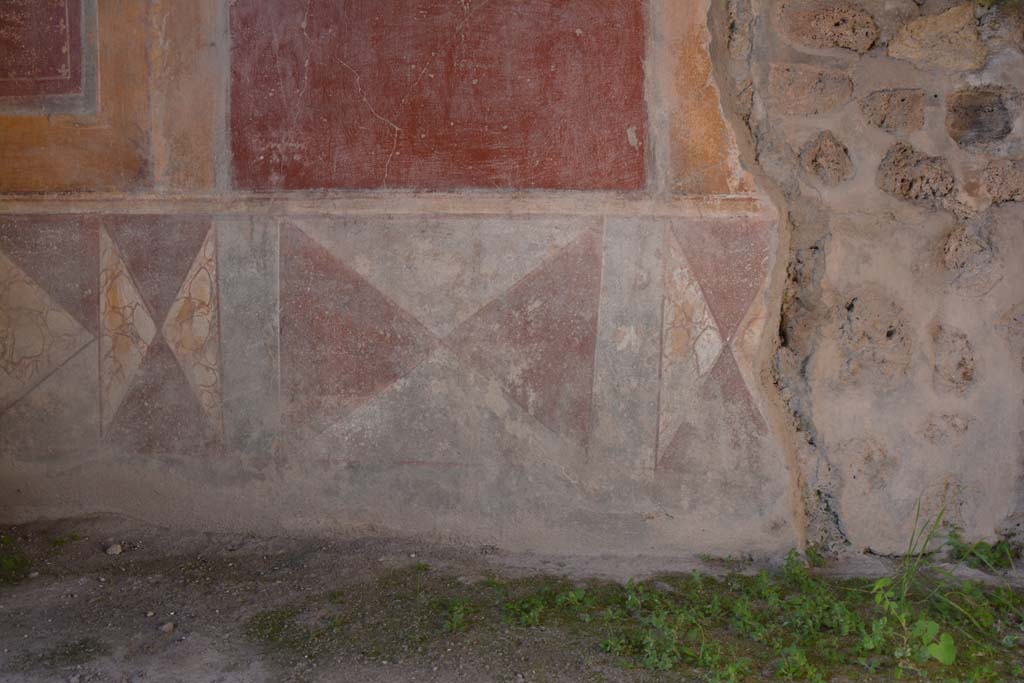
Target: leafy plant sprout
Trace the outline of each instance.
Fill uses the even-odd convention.
[[[557,576],[533,576],[511,579],[492,575],[470,583],[423,564],[391,571],[362,586],[348,585],[326,593],[317,604],[285,605],[254,617],[247,632],[259,646],[280,656],[310,661],[341,652],[391,662],[404,658],[431,657],[454,648],[478,648],[482,654],[496,651],[495,643],[517,643],[520,648],[540,643],[630,669],[650,671],[640,676],[725,683],[775,680],[820,683],[839,680],[875,681],[894,680],[993,683],[1024,679],[1024,596],[998,574],[1013,566],[1016,550],[1009,542],[971,542],[947,524],[945,508],[927,519],[918,501],[905,553],[889,574],[880,578],[838,578],[828,572],[828,558],[814,549],[791,551],[780,566],[759,568],[755,561],[706,563],[718,576],[694,572],[625,582],[573,581]],[[990,573],[985,583],[956,577],[944,564],[945,552],[955,561]]]

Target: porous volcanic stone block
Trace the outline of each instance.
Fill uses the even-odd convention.
[[[948,133],[960,146],[966,147],[1001,141],[1012,131],[1012,118],[1009,110],[1004,101],[1001,89],[990,87],[960,89],[948,97],[946,123]]]
[[[931,334],[933,361],[933,378],[935,386],[940,390],[960,394],[965,393],[975,381],[976,367],[975,351],[966,334],[962,331],[947,325],[936,323],[931,326]]]
[[[825,185],[834,186],[854,176],[854,167],[846,147],[831,131],[822,131],[806,142],[801,151],[801,161],[806,173],[818,178]]]
[[[959,224],[945,236],[941,243],[941,262],[944,269],[946,284],[953,290],[961,294],[980,296],[989,292],[1002,277],[1001,266],[992,237],[993,219],[991,213],[985,213]]]
[[[839,379],[844,382],[861,382],[883,386],[892,386],[904,380],[909,371],[913,354],[913,329],[906,312],[887,292],[876,286],[865,286],[843,297],[842,309],[835,311],[835,316],[839,323],[837,335],[841,357],[839,368]]]
[[[850,2],[821,2],[817,0],[799,0],[785,3],[780,9],[779,18],[784,33],[796,44],[813,48],[844,48],[862,54],[868,51],[878,38],[878,28],[871,14]]]
[[[921,17],[905,24],[889,44],[889,56],[910,61],[925,67],[935,67],[956,71],[978,70],[985,64],[988,52],[980,38],[973,3],[965,3],[937,15]]]
[[[769,75],[769,92],[773,105],[780,113],[794,115],[813,115],[831,112],[846,103],[850,98],[853,88],[852,80],[844,72],[801,64],[776,64],[771,67]]]
[[[984,186],[993,202],[998,203],[1012,201],[1024,201],[1024,159],[999,159],[990,163],[984,171],[982,177]]]
[[[939,156],[929,156],[918,151],[908,144],[899,142],[889,148],[881,162],[876,177],[876,185],[885,192],[898,198],[935,205],[944,197],[952,192],[955,182],[953,173],[948,161]]]
[[[861,109],[868,123],[891,132],[909,133],[920,129],[924,126],[924,106],[925,94],[922,89],[889,89],[872,92],[860,101]]]

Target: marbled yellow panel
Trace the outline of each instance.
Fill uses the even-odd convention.
[[[121,254],[104,230],[100,238],[100,378],[102,423],[105,429],[110,424],[157,331],[156,327],[129,273]]]
[[[171,306],[162,329],[164,337],[181,366],[204,411],[217,433],[222,433],[221,374],[216,262],[214,232],[210,230],[177,296]]]

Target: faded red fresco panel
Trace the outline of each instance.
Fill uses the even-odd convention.
[[[757,461],[762,451],[761,439],[767,434],[767,425],[756,407],[731,351],[725,348],[697,394],[698,402],[706,412],[700,418],[684,420],[657,463],[655,468],[683,471],[693,468],[706,467],[705,454],[719,452],[715,446],[725,444],[728,452],[741,461],[753,463]]]
[[[673,229],[700,283],[702,291],[716,319],[720,332],[725,339],[731,340],[762,284],[766,275],[771,250],[770,239],[773,223],[762,218],[731,217],[718,219],[677,219],[673,221]]]
[[[585,445],[590,416],[601,272],[601,236],[595,232],[588,232],[554,258],[522,279],[518,284],[461,325],[447,341],[459,355],[497,379],[511,398],[551,430],[568,436]]]
[[[216,452],[220,438],[208,426],[208,420],[174,354],[163,339],[157,339],[149,348],[136,376],[132,378],[130,387],[105,435],[105,440],[129,452],[144,454],[210,454]]]
[[[162,325],[211,226],[211,220],[189,216],[148,215],[106,216],[104,227],[113,240],[125,261],[129,272],[158,325]]]
[[[246,189],[367,188],[386,186],[422,188],[495,187],[633,190],[644,184],[645,109],[643,99],[643,0],[308,0],[238,0],[231,5],[232,59],[231,120],[235,184]]]
[[[77,215],[26,215],[22,216],[3,216],[0,220],[0,251],[7,256],[78,322],[94,334],[98,332],[99,288],[99,245],[97,225],[93,218]]]
[[[312,434],[319,432],[411,370],[427,356],[433,345],[432,337],[424,327],[300,230],[290,225],[284,225],[281,234],[280,325],[281,387],[286,404],[285,417],[289,425]]]
[[[21,96],[77,93],[81,90],[82,72],[81,0],[3,0],[0,4],[0,96]]]

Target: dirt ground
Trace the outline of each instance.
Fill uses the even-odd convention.
[[[403,624],[403,612],[361,614],[366,627],[359,637],[340,637],[311,655],[305,648],[275,647],[251,632],[253,618],[280,607],[324,603],[327,595],[368,595],[392,574],[399,581],[406,570],[429,567],[429,572],[468,586],[491,575],[509,579],[537,574],[602,577],[615,580],[667,571],[688,572],[696,565],[658,559],[562,559],[504,553],[492,548],[459,548],[378,538],[326,542],[318,539],[262,538],[249,535],[174,532],[116,518],[92,518],[39,523],[0,530],[16,540],[31,562],[31,576],[13,585],[0,585],[0,682],[133,682],[389,681],[611,681],[658,680],[656,674],[624,669],[596,647],[568,647],[561,636],[545,629],[507,629],[485,635],[486,642],[463,633],[446,634],[441,624]],[[122,553],[107,555],[106,548],[119,543]],[[377,618],[398,620],[392,627]],[[408,610],[408,622],[421,616]]]
[[[0,683],[65,682],[221,682],[304,681],[315,682],[488,681],[518,683],[549,681],[702,681],[681,670],[662,673],[629,667],[602,650],[593,630],[581,631],[545,623],[526,629],[501,617],[504,601],[554,584],[563,588],[585,578],[623,582],[628,578],[693,572],[753,571],[757,561],[684,561],[650,558],[560,558],[508,553],[491,548],[464,548],[381,538],[332,540],[257,537],[253,535],[167,531],[124,519],[106,517],[43,522],[0,530],[0,535],[26,559],[20,581],[0,583]],[[467,613],[479,626],[460,629],[459,604],[495,604],[491,615]],[[884,560],[868,560],[863,565],[845,565],[845,572],[879,574],[887,570]]]

